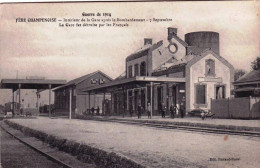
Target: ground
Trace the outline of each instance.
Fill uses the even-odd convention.
[[[144,127],[114,123],[85,120],[81,120],[55,119],[51,119],[43,117],[38,117],[38,119],[13,119],[11,120],[25,126],[79,142],[88,144],[98,148],[122,154],[137,162],[149,167],[242,167],[260,167],[260,162],[259,158],[260,154],[260,139],[257,138],[233,135],[226,135],[203,133],[174,130],[165,130],[154,128]],[[228,159],[232,159],[228,161],[222,159]]]

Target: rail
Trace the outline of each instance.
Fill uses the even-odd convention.
[[[29,147],[42,155],[46,157],[52,161],[60,165],[65,168],[71,168],[73,167],[69,165],[56,158],[55,158],[48,154],[33,146],[23,140],[17,136],[13,134],[6,129],[1,125],[0,126],[2,130],[3,130],[16,139],[25,145]]]
[[[190,131],[197,132],[211,133],[218,134],[225,134],[234,135],[247,136],[256,137],[260,137],[260,132],[250,131],[244,131],[232,130],[224,129],[210,128],[196,127],[188,126],[184,126],[172,124],[153,123],[136,121],[130,121],[114,119],[95,119],[93,120],[100,121],[111,122],[115,122],[124,124],[135,125],[151,127],[162,129],[174,129]]]

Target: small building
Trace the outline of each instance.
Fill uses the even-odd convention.
[[[110,92],[112,96],[111,99],[112,105],[111,109],[114,114],[122,114],[136,112],[138,103],[145,109],[147,108],[147,102],[151,104],[153,114],[159,114],[162,102],[169,109],[171,104],[177,105],[182,108],[187,112],[199,108],[207,110],[211,108],[210,99],[221,99],[231,97],[232,83],[234,80],[234,67],[220,55],[219,48],[219,33],[213,32],[193,32],[185,35],[185,40],[182,40],[177,34],[177,28],[168,28],[168,35],[166,39],[153,43],[153,40],[149,38],[144,38],[144,45],[126,58],[125,76],[121,75],[115,80],[104,85],[89,87],[83,91],[87,93],[93,92]]]
[[[243,76],[237,80],[238,81],[233,82],[235,89],[232,90],[236,98],[232,98],[217,100],[216,99],[211,101],[212,104],[211,109],[212,112],[216,114],[214,115],[219,118],[243,119],[259,119],[260,117],[260,70],[254,70]]]
[[[260,69],[258,70],[254,70],[246,74],[241,77],[236,81],[233,83],[235,88],[234,91],[235,98],[236,97],[260,97]]]
[[[103,93],[101,94],[89,93],[91,94],[82,93],[82,90],[90,87],[93,86],[105,84],[113,80],[111,78],[102,72],[101,71],[97,71],[92,73],[91,73],[72,80],[63,85],[58,87],[52,90],[55,92],[54,100],[54,104],[55,112],[58,114],[67,115],[69,114],[70,102],[70,91],[72,97],[71,102],[72,116],[74,115],[76,111],[80,114],[87,112],[90,108],[94,107],[95,108],[99,106],[102,112],[102,101],[110,96]]]

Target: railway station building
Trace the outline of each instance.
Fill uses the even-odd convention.
[[[82,89],[85,89],[93,86],[105,84],[113,80],[111,78],[102,72],[101,71],[97,71],[77,78],[70,81],[65,84],[60,86],[53,89],[54,93],[54,103],[55,113],[58,115],[69,115],[70,107],[71,106],[72,117],[76,113],[82,114],[89,111],[93,106],[96,110],[96,108],[99,107],[101,111],[99,112],[102,112],[102,106],[103,100],[110,98],[112,96],[101,93],[99,93],[95,94],[94,92],[89,94],[85,93],[82,93]]]
[[[139,49],[126,57],[125,64],[125,74],[117,78],[106,83],[82,89],[82,93],[90,94],[95,93],[101,93],[105,94],[109,93],[111,97],[110,111],[114,114],[126,114],[131,111],[135,114],[139,103],[145,110],[147,107],[147,102],[151,104],[153,114],[159,114],[161,103],[163,103],[169,108],[171,104],[184,108],[186,112],[199,108],[207,110],[211,107],[211,99],[219,99],[231,97],[232,83],[234,80],[234,69],[232,65],[220,55],[219,42],[219,33],[215,32],[194,32],[185,34],[185,40],[181,39],[177,33],[177,28],[170,28],[165,39],[154,43],[151,38],[145,38],[143,46]]]

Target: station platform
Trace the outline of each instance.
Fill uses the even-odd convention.
[[[148,117],[143,115],[139,120],[137,116],[129,117],[131,116],[98,116],[82,115],[78,115],[74,118],[79,119],[88,120],[109,121],[113,122],[114,121],[132,121],[140,123],[149,123],[167,125],[173,125],[184,126],[200,128],[204,128],[223,129],[227,130],[244,131],[251,131],[260,133],[260,120],[252,120],[232,119],[224,119],[212,118],[214,119],[209,118],[202,120],[201,118],[197,117],[172,118],[168,117],[167,115],[164,119],[160,116],[154,116],[150,119],[148,119]],[[68,118],[68,116],[64,115],[59,115],[55,114],[57,115],[52,116],[52,118]],[[47,114],[41,114],[36,117],[48,117],[50,116],[46,113]],[[20,115],[15,118],[20,118]]]
[[[260,132],[260,120],[251,120],[231,119],[213,119],[209,118],[202,120],[201,118],[197,117],[173,118],[175,119],[168,117],[170,116],[166,116],[166,118],[162,118],[161,116],[153,116],[152,119],[148,119],[148,117],[146,116],[142,116],[139,120],[137,116],[132,117],[128,116],[123,117],[121,116],[94,116],[90,117],[84,116],[86,117],[75,117],[79,119],[81,118],[83,119],[104,120],[113,120],[130,121],[143,122],[147,122],[161,124],[172,124],[182,126],[190,126],[195,127],[210,128],[223,129],[241,131],[251,131]]]
[[[114,156],[116,161],[118,161],[124,165],[125,163],[121,162],[122,158],[129,163],[146,167],[156,168],[171,167],[188,167],[192,168],[207,167],[217,168],[218,167],[259,167],[260,163],[258,158],[260,149],[259,142],[259,137],[240,136],[223,134],[211,134],[178,130],[158,129],[148,127],[136,126],[114,122],[105,122],[95,121],[95,119],[105,119],[105,117],[98,116],[92,118],[93,120],[74,119],[70,120],[65,118],[53,117],[52,118],[39,116],[34,118],[16,118],[8,119],[9,123],[16,124],[16,127],[28,134],[30,129],[35,137],[42,137],[37,134],[48,136],[51,142],[57,139],[57,146],[66,139],[65,145],[75,142],[86,147],[86,151],[92,151],[85,158],[94,158],[97,162],[111,160],[110,157]],[[207,121],[199,121],[199,118],[172,119],[168,118],[162,119],[159,117],[154,117],[149,121],[158,122],[176,122],[178,121],[182,123],[187,120],[192,120],[199,122],[213,122],[213,120]],[[137,121],[137,117],[106,117],[106,119],[113,118],[120,120],[126,120]],[[211,158],[224,159],[231,159],[228,161],[211,161]],[[148,122],[148,119],[138,119],[143,122]],[[219,122],[217,118],[214,122]]]

